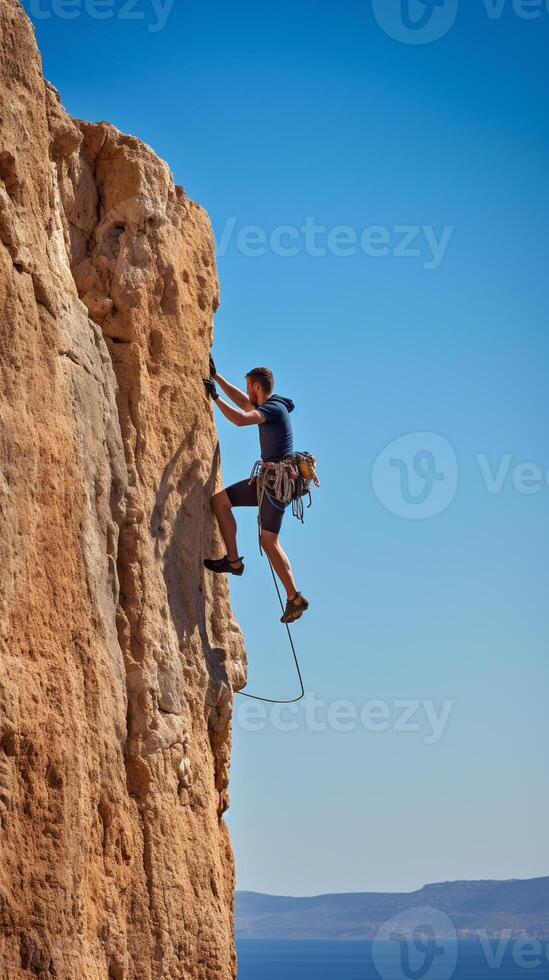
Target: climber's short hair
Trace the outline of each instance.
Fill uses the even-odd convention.
[[[274,378],[273,373],[268,367],[256,367],[246,373],[245,377],[250,379],[254,382],[259,382],[265,394],[270,395],[274,387]]]

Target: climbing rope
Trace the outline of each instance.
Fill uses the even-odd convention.
[[[262,697],[242,691],[234,692],[242,696],[264,702],[276,704],[289,704],[298,702],[303,698],[305,693],[302,676],[298,659],[289,628],[289,624],[285,622],[296,670],[300,686],[300,696],[289,699],[275,699]],[[284,613],[284,607],[276,579],[272,564],[268,555],[267,555],[273,579],[282,611]],[[261,529],[260,510],[258,510],[258,515],[257,519],[258,525],[258,537],[260,554],[264,554],[261,547]]]

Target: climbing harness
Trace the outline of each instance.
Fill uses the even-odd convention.
[[[257,519],[259,552],[263,555],[261,544],[261,506],[265,492],[285,505],[292,501],[292,513],[304,524],[303,496],[309,495],[308,509],[312,503],[309,484],[312,481],[316,487],[320,486],[316,471],[316,457],[307,452],[296,452],[278,462],[257,460],[250,473],[249,484],[257,475],[258,512]],[[276,704],[289,704],[298,702],[304,697],[305,691],[300,666],[289,628],[289,624],[285,622],[300,687],[300,695],[290,699],[273,699],[259,696],[241,691],[235,692],[242,696],[259,701]],[[284,607],[271,561],[267,554],[273,579],[283,614]]]
[[[304,524],[304,514],[303,497],[308,494],[309,498],[307,509],[312,505],[310,482],[312,481],[317,488],[320,484],[316,472],[316,457],[307,452],[296,452],[278,462],[258,460],[253,465],[248,484],[256,477],[258,508],[259,540],[259,550],[262,555],[260,532],[261,528],[260,517],[262,501],[265,493],[286,506],[291,501],[293,515]]]

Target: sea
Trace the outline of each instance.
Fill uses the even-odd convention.
[[[540,980],[549,980],[549,945],[546,941],[502,939],[486,939],[481,943],[471,940],[432,950],[416,950],[412,956],[396,944],[353,941],[263,940],[244,939],[237,941],[238,969],[238,980],[488,980],[526,980],[530,977]]]

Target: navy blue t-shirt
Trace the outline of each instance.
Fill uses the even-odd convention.
[[[256,408],[264,415],[266,422],[258,424],[262,460],[276,462],[293,453],[293,439],[292,426],[289,414],[295,407],[292,400],[273,393],[267,400]]]

